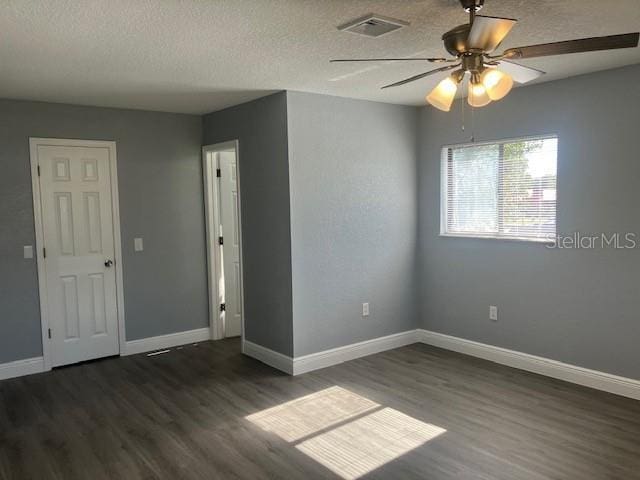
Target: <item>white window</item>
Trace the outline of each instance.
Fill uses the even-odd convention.
[[[442,188],[441,235],[491,238],[504,238],[539,241],[552,240],[556,235],[557,137],[550,136],[468,145],[443,147],[441,172]]]

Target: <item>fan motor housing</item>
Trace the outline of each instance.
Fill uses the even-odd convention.
[[[470,23],[469,24],[460,25],[445,33],[442,38],[446,50],[453,56],[459,56],[467,52],[467,41],[471,27]]]

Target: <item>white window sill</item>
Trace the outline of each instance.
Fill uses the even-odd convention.
[[[438,234],[440,237],[463,238],[470,239],[493,240],[497,240],[510,241],[531,243],[540,244],[555,244],[555,237],[552,239],[542,238],[520,237],[514,237],[502,236],[490,235],[468,234],[461,234],[443,233]]]

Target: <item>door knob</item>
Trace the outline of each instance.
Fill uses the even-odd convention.
[[[110,260],[105,261],[104,265],[108,268],[112,266],[113,265],[113,261],[109,259]]]

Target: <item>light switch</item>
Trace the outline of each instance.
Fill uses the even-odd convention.
[[[139,252],[139,251],[143,251],[143,239],[141,238],[134,238],[134,251]]]
[[[23,247],[23,255],[25,259],[32,259],[34,255],[33,248],[33,246],[29,245],[27,245]]]

